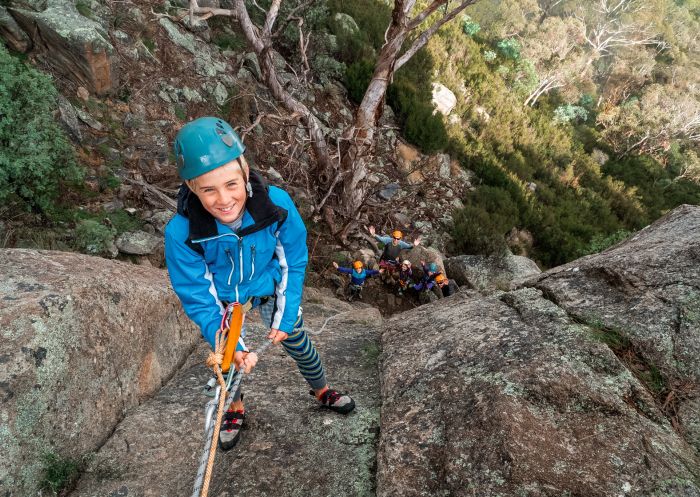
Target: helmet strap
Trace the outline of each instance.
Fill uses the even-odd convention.
[[[247,192],[247,196],[250,198],[254,197],[253,196],[253,192],[251,182],[250,184],[249,179],[244,170],[242,162],[239,157],[238,159],[237,157],[236,161],[239,166],[245,183],[245,187]]]

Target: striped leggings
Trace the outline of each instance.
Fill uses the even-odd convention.
[[[324,387],[327,383],[324,369],[319,354],[308,336],[305,330],[302,329],[303,323],[303,316],[300,308],[298,320],[295,324],[295,328],[281,344],[288,355],[295,361],[300,372],[312,389],[316,390]],[[275,299],[270,297],[267,301],[255,307],[259,313],[263,324],[269,327],[272,323],[275,310]],[[237,401],[240,394],[240,388],[233,399]],[[242,332],[242,336],[245,336],[245,323]]]

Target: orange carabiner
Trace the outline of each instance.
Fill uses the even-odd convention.
[[[243,307],[240,303],[235,303],[229,324],[224,355],[222,363],[222,370],[224,373],[228,372],[231,364],[232,363],[235,350],[240,337],[243,321]]]

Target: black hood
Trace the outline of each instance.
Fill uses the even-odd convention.
[[[246,199],[245,210],[253,217],[254,224],[237,231],[237,236],[244,236],[263,229],[277,222],[281,225],[287,217],[287,211],[273,203],[269,196],[269,188],[266,181],[255,171],[250,169],[249,181],[252,188],[253,196]],[[183,182],[178,193],[177,213],[189,219],[189,241],[216,236],[218,232],[215,218],[203,207],[198,197]]]

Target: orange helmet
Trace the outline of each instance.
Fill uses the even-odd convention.
[[[392,233],[392,237],[400,240],[403,236],[402,232],[398,230],[394,230]]]
[[[444,275],[440,274],[438,274],[435,278],[435,282],[440,283],[446,281],[446,277]]]
[[[353,268],[356,269],[362,269],[364,265],[362,261],[358,260],[356,260],[353,264]]]

